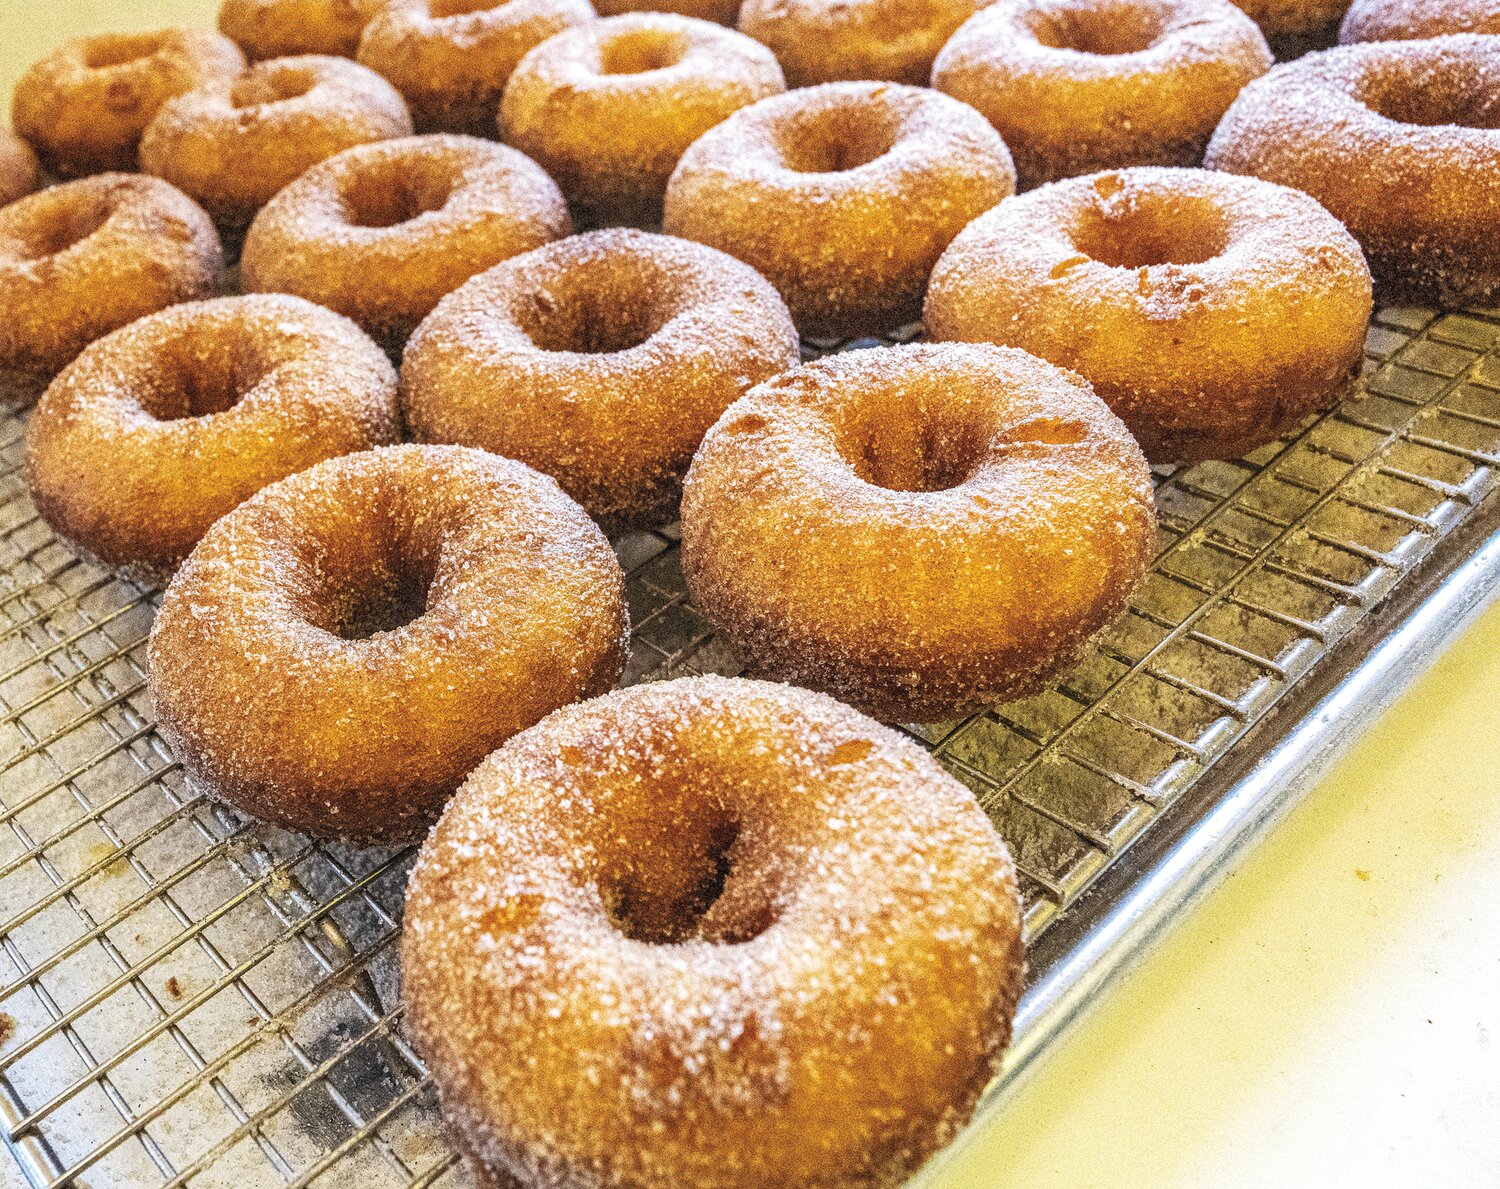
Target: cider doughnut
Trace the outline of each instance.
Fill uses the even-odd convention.
[[[265,488],[212,527],[168,587],[150,636],[150,685],[160,731],[182,763],[191,788],[290,829],[366,842],[399,842],[420,837],[464,777],[485,755],[562,704],[609,689],[624,665],[627,631],[623,573],[604,536],[553,482],[516,462],[460,447],[393,446],[334,458]]]
[[[296,297],[252,295],[185,304],[145,317],[95,343],[57,377],[39,403],[28,426],[26,466],[32,497],[43,518],[57,533],[103,564],[152,582],[165,580],[216,520],[269,483],[331,457],[400,439],[395,373],[386,357],[347,319]]]
[[[929,80],[935,55],[958,28],[990,0],[849,0],[833,5],[824,0],[745,0],[739,11],[739,30],[772,48],[792,88],[845,80],[886,80],[924,86]]]
[[[760,385],[730,407],[706,437],[687,475],[682,504],[680,561],[693,604],[730,643],[750,673],[828,692],[885,721],[946,721],[1034,691],[1077,658],[1085,643],[1120,611],[1152,556],[1154,524],[1151,478],[1138,444],[1083,379],[1018,350],[984,345],[924,344],[856,351],[824,358]]]
[[[232,78],[244,68],[245,59],[234,42],[209,30],[177,28],[134,34],[109,34],[72,40],[30,67],[14,88],[12,119],[15,130],[37,150],[47,168],[64,177],[112,170],[133,171],[137,165],[137,147],[143,132],[166,100],[215,81]]]
[[[353,57],[363,30],[383,0],[222,0],[218,18],[219,30],[238,44],[251,61],[303,54],[321,54]]]
[[[353,145],[410,135],[413,126],[401,96],[377,74],[353,62],[333,56],[307,55],[258,62],[237,79],[200,89],[166,103],[141,138],[140,158],[143,171],[168,179],[200,202],[222,226],[242,229],[270,198],[313,165]]]
[[[1425,39],[1455,33],[1500,34],[1500,0],[1399,0],[1355,0],[1346,13],[1340,28],[1339,41],[1346,44],[1380,41]]]
[[[449,1122],[490,1185],[863,1189],[900,1184],[965,1123],[1005,1048],[1022,980],[1021,920],[1014,867],[1005,846],[968,791],[919,746],[825,696],[771,683],[707,676],[642,685],[555,713],[490,756],[463,785],[420,852],[409,886],[402,943],[403,995],[414,1041],[430,1066]]]
[[[1296,58],[1312,50],[1325,48],[1334,40],[1342,18],[1351,0],[1234,0],[1235,4],[1251,17],[1260,28],[1278,59]]]
[[[138,318],[174,304],[211,296],[224,282],[224,265],[220,242],[210,219],[197,205],[166,182],[145,176],[106,173],[58,185],[20,199],[0,211],[0,385],[32,396],[89,343]]]
[[[952,98],[927,89],[877,82],[846,82],[791,91],[744,108],[702,136],[685,153],[668,183],[663,230],[716,247],[745,261],[769,279],[785,299],[800,330],[810,336],[840,337],[891,330],[917,318],[928,273],[945,247],[964,225],[1014,191],[1015,174],[1005,144],[978,112]]]
[[[1337,401],[1358,378],[1371,308],[1371,278],[1356,241],[1317,202],[1300,192],[1254,179],[1197,170],[1144,167],[1067,180],[1006,201],[961,232],[934,270],[924,313],[927,332],[933,339],[992,342],[1020,348],[1080,374],[1130,428],[1154,464],[1241,456]]]
[[[1338,48],[1285,64],[1246,88],[1225,117],[1205,154],[1209,167],[1259,177],[1308,192],[1345,225],[1361,245],[1375,279],[1377,301],[1425,304],[1479,305],[1500,295],[1500,68],[1500,38],[1463,33],[1423,41],[1375,42]]]
[[[555,477],[608,531],[661,524],[675,517],[682,477],[707,428],[749,387],[796,364],[799,343],[786,308],[770,285],[741,262],[703,245],[628,229],[610,229],[563,240],[501,264],[444,299],[411,339],[402,366],[402,398],[407,427],[417,440],[463,443],[519,459]]]
[[[702,134],[740,108],[786,89],[772,52],[751,39],[711,22],[670,14],[650,12],[608,18],[559,33],[527,54],[506,84],[499,115],[502,139],[536,159],[557,181],[583,223],[659,225],[666,183],[683,152]]]
[[[731,25],[735,23],[740,7],[740,0],[597,0],[594,6],[599,16],[610,16],[642,11],[667,12],[713,21],[720,24]]]
[[[555,34],[592,20],[596,14],[587,0],[385,0],[362,36],[357,59],[390,80],[408,101],[419,131],[448,131],[485,135],[494,134],[499,102],[508,77],[528,51]]]
[[[0,206],[6,205],[33,192],[37,187],[39,176],[39,168],[36,156],[28,143],[11,131],[0,128]]]
[[[1011,150],[1021,189],[1106,168],[1136,165],[1197,165],[1220,118],[1246,83],[1268,70],[1273,60],[1256,25],[1228,0],[1001,0],[967,22],[943,49],[933,70],[933,86],[973,106],[989,119]]]
[[[453,134],[437,134],[377,142],[349,149],[315,166],[276,195],[258,214],[246,237],[241,259],[242,280],[247,291],[293,292],[349,316],[386,347],[395,351],[441,298],[492,265],[568,234],[572,225],[560,190],[541,168],[520,153],[492,142]]]

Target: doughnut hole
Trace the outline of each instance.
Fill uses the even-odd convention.
[[[1435,72],[1419,86],[1393,71],[1382,77],[1378,74],[1366,84],[1360,98],[1375,114],[1397,123],[1425,127],[1453,127],[1480,130],[1500,130],[1500,100],[1491,83],[1476,72],[1461,70]]]
[[[584,354],[615,354],[643,345],[664,326],[671,315],[648,296],[645,300],[621,301],[618,296],[628,279],[624,274],[629,262],[618,259],[597,258],[581,262],[574,270],[556,273],[546,286],[532,286],[512,298],[512,313],[521,329],[536,347],[544,351]]]
[[[1099,56],[1118,56],[1140,52],[1152,48],[1167,30],[1164,9],[1132,2],[1106,1],[1088,6],[1053,10],[1031,9],[1023,17],[1026,25],[1043,46]]]
[[[621,32],[603,42],[600,48],[600,73],[607,75],[633,75],[668,69],[680,63],[687,49],[685,38],[674,32],[660,29],[638,28]]]
[[[807,110],[775,131],[777,147],[785,167],[796,173],[813,174],[845,173],[878,161],[894,148],[901,133],[899,121],[889,109],[857,104],[846,104]]]
[[[31,222],[5,229],[10,234],[0,233],[0,256],[11,260],[36,262],[58,255],[83,244],[106,224],[114,212],[113,206],[104,195],[90,195],[83,198],[75,205],[56,205],[40,210]]]
[[[836,449],[862,480],[878,488],[901,492],[930,493],[952,489],[971,479],[988,456],[996,427],[993,410],[966,403],[947,405],[940,396],[935,400],[913,403],[881,401],[852,402],[836,432]]]
[[[371,160],[364,169],[347,173],[339,179],[338,194],[342,216],[351,227],[382,229],[395,227],[443,209],[453,195],[454,179],[450,170],[427,168],[431,162],[421,159],[388,157]]]
[[[1205,263],[1222,254],[1229,242],[1229,222],[1222,205],[1203,195],[1172,195],[1162,190],[1137,195],[1128,206],[1112,207],[1107,198],[1080,211],[1072,229],[1073,242],[1080,252],[1107,266],[1133,271],[1160,265],[1184,266]],[[1108,174],[1095,184],[1102,194],[1109,183]]]
[[[305,66],[291,63],[273,62],[236,80],[229,89],[229,103],[232,108],[240,111],[299,99],[309,94],[320,81],[315,71]]]
[[[150,386],[142,389],[139,406],[147,416],[159,423],[203,418],[226,412],[236,406],[264,380],[273,367],[258,350],[222,351],[203,351],[203,343],[189,335],[164,345],[154,363]]]

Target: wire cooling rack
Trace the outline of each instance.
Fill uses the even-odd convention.
[[[253,823],[187,792],[173,756],[152,729],[143,667],[154,594],[81,561],[39,521],[22,480],[23,419],[0,417],[0,1134],[32,1186],[417,1186],[469,1184],[468,1172],[446,1143],[430,1083],[402,1032],[396,945],[409,852],[341,847]],[[1370,331],[1365,394],[1243,461],[1204,464],[1159,480],[1160,555],[1128,612],[1046,693],[967,719],[913,732],[974,792],[1009,841],[1022,873],[1029,938],[1052,940],[1088,926],[1075,903],[1191,790],[1211,790],[1213,774],[1274,743],[1275,707],[1346,657],[1336,652],[1398,586],[1453,564],[1438,547],[1481,518],[1500,463],[1500,315],[1386,309]],[[735,673],[736,663],[685,599],[673,531],[625,536],[615,546],[628,573],[635,648],[625,683],[698,672]]]

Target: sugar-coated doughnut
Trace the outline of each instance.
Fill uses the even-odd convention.
[[[395,374],[384,354],[347,319],[296,297],[253,295],[183,304],[145,317],[93,344],[56,378],[39,403],[28,426],[26,465],[31,494],[39,511],[56,532],[102,563],[149,581],[162,581],[184,559],[211,524],[264,486],[327,458],[400,440]]]
[[[718,24],[679,15],[650,12],[608,18],[559,33],[529,52],[509,78],[499,111],[502,138],[535,159],[556,179],[584,224],[659,224],[667,181],[687,146],[734,111],[785,89],[780,69],[768,48]]]
[[[39,176],[39,165],[35,153],[26,141],[8,129],[0,128],[0,206],[4,206],[34,191],[37,187]]]
[[[205,87],[165,103],[142,137],[139,157],[143,170],[171,181],[200,202],[222,226],[241,229],[270,198],[314,164],[355,145],[409,135],[413,126],[402,97],[376,73],[344,58],[323,55],[305,55],[258,62],[236,79]]]
[[[1235,4],[1249,15],[1261,29],[1278,59],[1294,58],[1312,50],[1325,48],[1334,40],[1340,21],[1351,0],[1234,0]]]
[[[137,168],[137,145],[146,127],[166,100],[214,81],[235,77],[245,66],[244,56],[233,42],[217,33],[200,29],[176,28],[133,34],[109,34],[72,40],[30,67],[17,84],[13,96],[12,121],[16,131],[31,143],[49,169],[63,176]]]
[[[542,169],[519,152],[492,142],[455,134],[434,134],[359,145],[316,165],[277,194],[258,214],[246,237],[240,264],[246,290],[295,293],[347,315],[388,348],[395,350],[441,298],[492,265],[570,233],[571,223],[561,191]]]
[[[740,0],[596,0],[594,7],[599,16],[610,16],[642,11],[667,12],[714,21],[721,24],[731,25],[735,23],[740,7]]]
[[[1423,39],[1456,33],[1500,34],[1500,0],[1355,0],[1346,13],[1340,28],[1339,41],[1346,44],[1374,41]]]
[[[1254,179],[1199,170],[1144,167],[1072,179],[1008,200],[961,232],[935,268],[924,312],[926,330],[933,339],[993,342],[1018,347],[1082,375],[1130,428],[1154,464],[1235,457],[1276,438],[1315,410],[1331,406],[1358,378],[1371,308],[1371,278],[1357,243],[1317,202],[1303,193]]]
[[[497,266],[446,298],[412,337],[402,363],[402,400],[407,426],[416,439],[473,445],[521,460],[552,476],[610,531],[661,524],[675,516],[682,476],[708,427],[749,387],[796,364],[799,344],[787,310],[772,287],[745,264],[704,245],[634,230],[609,229],[562,240]]]
[[[1101,169],[1135,165],[1197,165],[1220,118],[1246,83],[1268,70],[1273,59],[1257,26],[1228,0],[999,0],[966,23],[941,51],[933,72],[933,86],[975,107],[991,121],[1012,153],[1021,188]]]
[[[828,692],[885,721],[945,721],[1030,692],[1075,660],[1085,643],[1120,611],[1153,553],[1153,495],[1146,460],[1126,428],[1081,378],[1016,349],[950,343],[861,350],[824,358],[760,385],[730,407],[706,437],[687,475],[682,504],[682,568],[694,605],[728,641],[751,673]]]
[[[556,33],[592,20],[596,14],[587,0],[385,0],[362,36],[357,59],[389,79],[408,101],[419,131],[450,131],[493,136],[499,102],[508,77],[528,51]]]
[[[935,91],[890,83],[846,82],[795,90],[741,109],[688,148],[668,184],[664,220],[665,231],[717,247],[751,264],[777,287],[803,334],[833,337],[888,331],[917,318],[928,273],[945,247],[968,222],[1014,191],[1015,174],[1007,149],[988,122],[970,107]]]
[[[223,285],[224,263],[219,237],[205,212],[170,184],[147,176],[106,173],[61,184],[28,196],[0,210],[0,385],[21,395],[34,394],[89,343],[138,318],[176,303],[210,296]]]
[[[218,30],[237,43],[252,61],[302,54],[325,54],[352,57],[356,51],[363,29],[384,0],[223,0],[218,15]]]
[[[401,950],[407,1023],[432,1072],[454,1134],[488,1184],[573,1187],[668,1186],[722,1189],[860,1189],[901,1184],[967,1120],[1008,1039],[1023,972],[1015,869],[1005,846],[968,791],[915,743],[818,693],[760,682],[706,676],[639,686],[557,712],[489,757],[464,784],[420,852],[409,886]]]
[[[1206,153],[1209,167],[1259,177],[1308,192],[1346,226],[1365,250],[1380,301],[1476,305],[1500,295],[1500,78],[1500,37],[1463,33],[1423,41],[1379,42],[1337,48],[1283,65],[1247,88],[1225,116]]]
[[[739,29],[770,47],[780,62],[790,86],[799,87],[842,80],[886,80],[918,85],[928,83],[935,55],[959,27],[987,4],[986,0],[846,0],[831,5],[827,0],[745,0],[739,11]]]
[[[623,573],[604,536],[552,481],[517,462],[460,447],[394,446],[335,458],[270,486],[213,525],[167,589],[150,637],[150,684],[159,730],[172,746],[193,788],[267,821],[309,832],[377,843],[419,838],[466,775],[488,752],[561,705],[609,689],[624,665],[627,629]]]

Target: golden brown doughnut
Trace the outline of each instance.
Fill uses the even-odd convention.
[[[1260,28],[1278,59],[1295,58],[1309,51],[1327,47],[1334,39],[1341,20],[1351,0],[1234,0],[1235,4],[1251,17]]]
[[[218,30],[236,42],[251,61],[303,54],[324,54],[352,57],[356,51],[363,29],[384,0],[222,0],[218,18]]]
[[[408,101],[419,131],[450,131],[493,136],[501,94],[511,73],[528,51],[556,33],[592,20],[595,14],[589,0],[386,0],[362,36],[357,58],[392,82]]]
[[[310,167],[351,146],[412,134],[411,119],[398,92],[371,70],[334,56],[305,55],[258,62],[237,79],[205,87],[165,103],[141,139],[140,158],[143,170],[171,181],[200,202],[224,227],[243,228],[269,199]]]
[[[37,187],[39,175],[38,161],[34,152],[26,141],[11,131],[0,127],[0,206],[6,205],[33,192]]]
[[[1340,28],[1339,41],[1347,44],[1375,41],[1424,39],[1454,33],[1500,34],[1500,0],[1355,0],[1346,13]]]
[[[582,223],[658,225],[667,181],[682,154],[698,137],[736,110],[786,88],[771,51],[747,37],[707,21],[653,11],[608,18],[559,33],[527,54],[506,84],[499,115],[502,138],[539,162],[559,183]]]
[[[213,224],[198,206],[166,182],[144,176],[109,173],[72,181],[32,194],[0,210],[0,385],[31,396],[89,343],[138,318],[171,305],[212,295],[223,283],[223,255]]]
[[[72,40],[35,64],[22,76],[13,93],[12,122],[17,132],[31,143],[51,171],[64,176],[137,168],[137,143],[164,101],[211,82],[234,77],[245,67],[244,56],[231,40],[208,30],[176,28],[133,34],[109,34]]]
[[[956,30],[990,0],[840,0],[744,0],[737,19],[740,30],[770,47],[783,68],[789,86],[800,87],[841,80],[886,80],[924,86],[929,80],[935,55]]]
[[[933,71],[933,86],[975,107],[993,123],[1013,155],[1021,188],[1106,168],[1136,165],[1197,165],[1219,119],[1245,84],[1271,67],[1272,57],[1256,25],[1228,0],[1000,0],[966,23],[940,53]]]
[[[388,349],[396,350],[441,298],[492,265],[569,233],[572,225],[560,190],[541,168],[517,151],[488,141],[452,134],[435,134],[378,142],[349,149],[317,165],[282,190],[259,212],[245,239],[240,266],[246,291],[293,292],[351,317]]]
[[[1280,66],[1245,90],[1226,115],[1209,146],[1205,163],[1212,168],[1259,177],[1308,192],[1341,221],[1360,243],[1374,276],[1378,301],[1475,305],[1500,296],[1500,83],[1500,38],[1464,33],[1424,41],[1374,42],[1326,51]]]
[[[708,427],[747,388],[797,363],[798,339],[785,307],[769,284],[741,262],[703,245],[627,229],[610,229],[562,240],[497,266],[446,298],[410,340],[402,365],[402,405],[409,430],[416,439],[481,446],[553,475],[609,531],[660,524],[674,518],[683,474]]]
[[[494,753],[465,783],[422,848],[408,890],[402,954],[406,1016],[457,1137],[494,1185],[663,1186],[723,1189],[863,1189],[901,1184],[965,1122],[999,1062],[1021,987],[1020,905],[1009,852],[967,790],[917,745],[833,700],[802,689],[709,676],[639,686],[557,712]]]
[[[740,6],[740,0],[597,0],[594,7],[600,17],[642,11],[669,12],[730,25],[735,23]]]
[[[1120,611],[1153,554],[1153,496],[1146,460],[1125,427],[1081,378],[1016,349],[962,344],[924,344],[854,351],[824,358],[758,386],[728,409],[704,440],[685,481],[682,507],[681,567],[694,605],[732,646],[751,674],[823,690],[885,721],[945,721],[1033,691],[1076,659],[1086,642]]]
[[[1197,170],[1144,167],[1072,179],[1006,201],[961,232],[934,270],[923,318],[933,339],[1002,343],[1025,350],[1082,375],[1130,428],[1154,464],[1236,457],[1280,436],[1314,411],[1334,404],[1358,378],[1371,308],[1371,278],[1356,241],[1317,202],[1302,193],[1255,179]]]
[[[145,317],[95,343],[58,376],[39,403],[28,426],[26,473],[37,509],[57,533],[106,565],[150,581],[162,581],[184,559],[211,524],[264,486],[330,457],[400,440],[395,374],[387,358],[349,320],[296,297],[252,295],[185,304]]]
[[[739,111],[701,137],[687,150],[668,184],[663,230],[717,247],[751,264],[777,287],[804,335],[835,337],[888,331],[916,319],[931,265],[963,226],[1013,191],[1015,174],[1005,144],[977,111],[951,98],[930,90],[885,82],[830,83],[769,98]]]
[[[519,463],[464,448],[396,446],[337,457],[269,486],[212,526],[164,595],[150,638],[150,684],[159,730],[172,746],[192,788],[261,818],[295,829],[371,842],[406,841],[420,836],[473,765],[512,735],[572,700],[607,690],[624,665],[627,629],[623,573],[604,536],[554,483]]]

